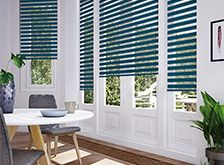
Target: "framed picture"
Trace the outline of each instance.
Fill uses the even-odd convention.
[[[222,61],[224,61],[224,19],[220,20],[219,20],[211,22],[211,62]]]

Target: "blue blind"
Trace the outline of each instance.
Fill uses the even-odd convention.
[[[93,89],[93,0],[80,0],[80,90]]]
[[[20,46],[21,54],[24,59],[57,59],[57,0],[20,0]]]
[[[107,0],[100,0],[100,68],[100,77],[115,76],[129,76],[133,75],[154,74],[158,74],[158,0],[115,0],[111,1]]]
[[[196,38],[197,8],[197,4],[196,0],[168,0],[168,30],[168,87],[168,91],[196,91]]]

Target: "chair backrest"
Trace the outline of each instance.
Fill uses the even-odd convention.
[[[56,101],[53,95],[42,95],[36,94],[38,95],[30,95],[29,100],[29,108],[57,108]]]
[[[0,109],[0,164],[8,165],[12,165],[14,164],[13,161],[12,152],[10,147],[9,144],[8,134],[7,131],[4,118],[3,113],[1,107]]]

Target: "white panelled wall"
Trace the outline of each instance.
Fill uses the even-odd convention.
[[[77,101],[79,100],[80,108],[96,112],[94,118],[88,121],[80,123],[82,127],[82,134],[125,146],[131,147],[145,151],[174,158],[195,164],[199,164],[200,161],[205,161],[204,153],[205,143],[201,133],[190,127],[192,119],[201,118],[199,113],[191,113],[175,112],[172,93],[166,93],[166,85],[166,15],[165,11],[166,5],[166,0],[159,1],[159,12],[160,20],[159,25],[160,29],[159,38],[159,71],[157,89],[157,108],[154,110],[136,110],[134,107],[134,77],[121,77],[121,107],[113,107],[105,106],[105,79],[99,78],[98,57],[99,52],[98,37],[98,0],[95,0],[94,7],[95,12],[94,15],[95,20],[94,39],[95,43],[94,48],[94,105],[86,105],[82,104],[81,92],[79,92],[79,5],[78,0],[59,0],[59,60],[56,61],[56,88],[53,90],[30,89],[25,91],[20,88],[21,84],[25,83],[24,77],[25,67],[21,72],[11,67],[11,70],[15,73],[17,90],[16,103],[16,107],[28,107],[28,96],[33,93],[50,93],[55,94],[59,107],[63,107],[63,102],[72,100]],[[198,107],[202,102],[199,92],[205,90],[221,102],[224,103],[224,76],[223,72],[224,68],[224,62],[220,62],[210,63],[210,22],[216,20],[224,18],[224,4],[223,0],[198,0],[198,28],[197,53]],[[19,52],[19,0],[0,0],[0,67],[4,66],[10,55],[10,51]]]
[[[210,22],[212,21],[219,20],[224,18],[224,1],[222,0],[216,0],[212,1],[208,0],[204,1],[205,0],[199,0],[198,5],[199,6],[198,11],[198,18],[199,16],[198,23],[198,61],[197,59],[198,67],[198,72],[197,76],[198,84],[198,106],[202,104],[202,100],[200,96],[200,91],[206,91],[213,96],[216,100],[220,101],[220,103],[224,104],[224,93],[223,95],[224,87],[224,76],[223,72],[224,68],[224,62],[210,62]],[[204,155],[204,147],[203,147],[205,144],[204,140],[200,140],[204,137],[202,135],[199,131],[198,134],[198,138],[197,143],[198,153],[197,157],[201,159]],[[200,115],[197,116],[200,117]]]

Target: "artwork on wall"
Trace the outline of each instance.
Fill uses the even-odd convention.
[[[211,62],[222,61],[224,61],[224,19],[220,20],[219,20],[211,22]]]

